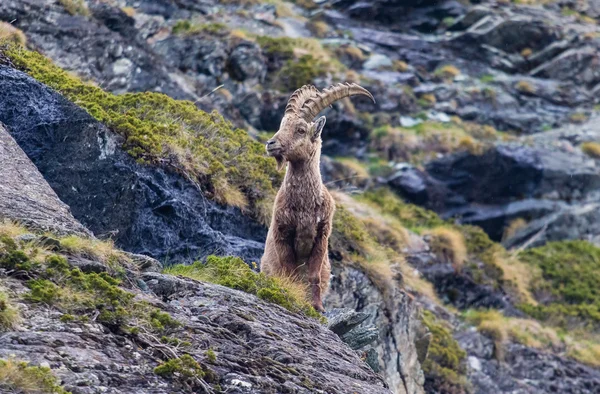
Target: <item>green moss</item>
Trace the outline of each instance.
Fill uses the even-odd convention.
[[[441,392],[455,394],[465,393],[467,384],[466,373],[466,353],[460,346],[457,341],[453,338],[451,330],[445,326],[443,322],[438,321],[431,312],[425,311],[422,316],[423,322],[432,335],[427,358],[422,365],[426,380],[425,387],[427,392]]]
[[[574,324],[579,326],[583,322],[591,327],[600,323],[600,289],[598,285],[600,281],[600,249],[587,241],[562,241],[549,243],[544,246],[527,250],[521,254],[521,260],[540,269],[542,274],[542,278],[537,278],[530,283],[531,289],[535,297],[545,302],[537,306],[529,305],[522,305],[522,309],[537,319],[549,321],[564,327],[569,327]]]
[[[263,300],[278,304],[293,312],[300,312],[312,318],[321,319],[321,315],[304,300],[305,294],[300,294],[301,290],[290,283],[286,283],[277,278],[266,276],[262,273],[256,273],[242,260],[237,257],[224,257],[208,256],[206,263],[198,262],[191,265],[184,265],[180,264],[167,268],[164,272],[168,274],[186,276],[194,279],[213,283],[239,290],[256,295]]]
[[[485,74],[479,78],[482,83],[490,83],[494,81],[495,79],[493,75],[489,74]]]
[[[33,261],[21,250],[13,239],[7,236],[0,236],[0,267],[8,270],[23,271],[30,271],[36,268],[39,265]]]
[[[69,394],[57,381],[49,368],[43,367],[32,366],[25,362],[10,359],[8,360],[0,360],[0,391],[5,392],[5,391],[19,393],[56,394]]]
[[[124,137],[123,148],[140,162],[163,166],[173,171],[178,172],[201,184],[212,197],[219,202],[244,208],[249,204],[254,207],[261,205],[255,203],[273,197],[282,176],[276,171],[274,159],[265,156],[263,145],[252,140],[244,130],[236,129],[217,112],[207,113],[198,109],[192,102],[174,100],[161,93],[129,93],[117,96],[106,92],[95,86],[86,84],[54,65],[47,59],[38,53],[12,46],[0,51],[9,57],[16,67],[26,72],[36,79],[56,90],[73,102],[85,109],[94,117]]]
[[[195,24],[188,20],[180,20],[175,23],[172,29],[172,33],[180,35],[184,34],[187,35],[192,35],[202,33],[206,33],[215,35],[222,34],[227,32],[227,26],[222,23],[215,23]]]
[[[72,322],[76,320],[75,316],[71,314],[63,314],[60,319],[61,322],[65,323]]]
[[[211,363],[215,363],[217,358],[216,359],[216,355],[214,351],[215,350],[213,350],[209,348],[205,353],[206,356],[208,361]]]

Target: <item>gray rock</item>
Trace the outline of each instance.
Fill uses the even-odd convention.
[[[0,218],[7,219],[26,224],[43,231],[51,231],[61,234],[76,234],[90,237],[90,232],[81,225],[72,215],[68,206],[62,202],[33,164],[0,122]]]

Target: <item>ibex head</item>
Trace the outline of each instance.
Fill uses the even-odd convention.
[[[278,169],[282,169],[286,161],[292,162],[304,161],[310,159],[319,151],[321,144],[321,133],[325,124],[325,117],[321,116],[317,120],[313,121],[320,112],[337,100],[354,95],[365,95],[375,102],[373,96],[365,89],[356,84],[346,83],[340,83],[320,91],[312,85],[305,85],[293,93],[288,102],[278,131],[271,139],[267,141],[266,148],[268,155],[276,158]]]

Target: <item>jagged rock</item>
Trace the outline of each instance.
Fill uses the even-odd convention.
[[[65,234],[72,233],[90,237],[90,232],[81,225],[72,215],[68,206],[61,201],[43,177],[10,135],[0,123],[0,210],[2,218],[24,223],[41,230]]]
[[[362,327],[352,330],[348,332],[342,336],[342,340],[352,348],[356,350],[370,344],[376,340],[379,336],[379,332],[378,328],[374,326],[368,327]]]
[[[158,168],[140,165],[126,153],[117,148],[121,143],[120,138],[77,106],[67,101],[63,97],[24,74],[8,67],[0,66],[0,88],[4,93],[0,98],[0,121],[5,122],[7,129],[38,168],[60,198],[69,205],[74,215],[98,236],[111,234],[117,245],[130,252],[145,254],[170,263],[203,258],[210,254],[227,254],[238,255],[249,261],[258,261],[262,253],[266,229],[233,208],[220,206],[205,197],[197,188],[182,177]]]
[[[345,308],[336,308],[327,312],[326,316],[328,320],[327,324],[328,328],[339,336],[342,336],[350,331],[367,319],[369,315],[365,313],[361,313],[351,309]]]

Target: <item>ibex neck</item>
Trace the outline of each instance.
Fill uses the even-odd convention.
[[[320,169],[320,152],[317,152],[311,159],[304,161],[289,162],[285,178],[286,184],[291,182],[291,186],[307,187],[308,186],[322,183]]]

